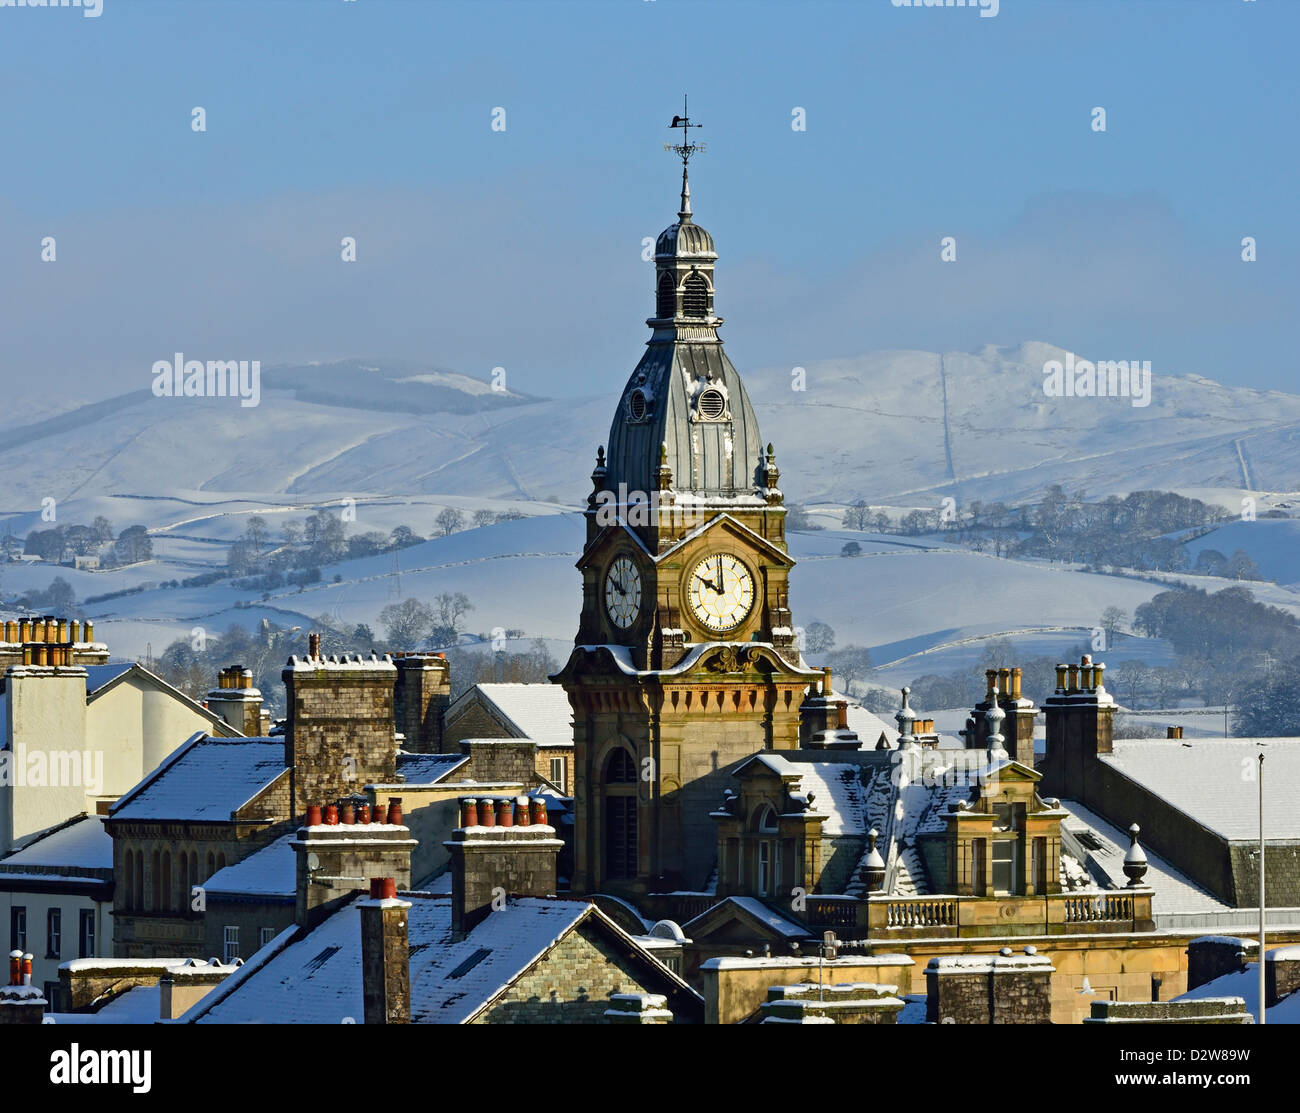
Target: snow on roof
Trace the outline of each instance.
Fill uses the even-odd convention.
[[[396,667],[387,653],[382,659],[373,653],[368,658],[360,654],[351,655],[347,654],[312,657],[290,656],[283,671],[307,673],[318,673],[324,671],[372,671],[396,673]]]
[[[857,733],[865,748],[874,749],[882,731],[891,746],[896,746],[899,733],[896,727],[892,726],[868,709],[856,703],[852,699],[832,690],[832,699],[843,699],[847,701],[847,712],[848,728]]]
[[[88,696],[96,692],[136,666],[131,662],[84,666],[87,675],[86,688]]]
[[[700,970],[728,970],[773,968],[777,967],[786,969],[800,967],[814,969],[823,967],[831,978],[838,974],[837,967],[912,966],[915,961],[909,956],[901,953],[871,954],[849,954],[841,953],[837,959],[823,958],[818,955],[756,957],[724,956],[707,959],[700,966]]]
[[[1189,744],[1175,740],[1116,740],[1113,753],[1100,755],[1100,759],[1210,830],[1229,840],[1258,839],[1258,807],[1257,756],[1265,753],[1265,830],[1271,839],[1300,839],[1300,811],[1293,804],[1300,791],[1300,739],[1285,738],[1194,740]]]
[[[200,734],[174,754],[112,809],[109,818],[139,820],[177,820],[223,822],[286,770],[284,745],[281,739],[231,737],[216,737]]]
[[[1246,1011],[1253,1016],[1258,1016],[1259,996],[1259,980],[1258,963],[1250,962],[1245,970],[1228,973],[1175,998],[1175,1001],[1238,997],[1244,999]],[[1266,1010],[1266,1023],[1300,1024],[1300,992],[1294,992]]]
[[[65,867],[75,869],[113,869],[112,838],[104,831],[103,816],[84,816],[29,843],[22,849],[0,860],[0,869],[6,871],[31,867]]]
[[[754,898],[735,896],[726,899],[744,909],[751,915],[786,938],[799,939],[806,938],[810,933],[807,927],[777,913],[759,900]]]
[[[136,969],[150,971],[166,971],[171,969],[184,967],[203,970],[209,972],[234,971],[240,968],[239,962],[228,965],[219,962],[211,962],[191,957],[145,958],[99,957],[69,960],[61,964],[60,968],[75,972],[105,969]]]
[[[827,836],[848,835],[865,835],[870,826],[867,822],[867,785],[864,781],[864,771],[857,763],[817,762],[792,762],[775,752],[761,752],[756,759],[783,776],[797,776],[799,780],[797,791],[804,795],[812,794],[814,798],[811,807],[811,813],[825,815],[822,825],[822,833]]]
[[[431,1023],[461,1023],[468,1020],[594,909],[586,902],[538,898],[513,898],[503,910],[490,914],[461,942],[451,941],[451,900],[422,893],[403,894],[411,904],[409,919],[411,1021]],[[349,1017],[359,1024],[364,1016],[361,969],[360,897],[306,935],[290,939],[261,963],[219,988],[196,1006],[192,1020],[202,1023],[340,1023]]]
[[[405,783],[412,785],[427,785],[436,783],[469,760],[468,755],[460,754],[435,754],[398,752],[395,770],[404,777]]]
[[[50,1019],[57,1024],[154,1024],[161,1018],[161,989],[156,983],[150,986],[136,986],[117,996],[93,1013],[55,1013]]]
[[[269,896],[294,896],[296,892],[296,855],[293,849],[296,833],[284,835],[240,861],[219,870],[204,883],[203,888],[208,895],[227,894]]]
[[[518,736],[530,739],[540,747],[573,747],[572,711],[565,690],[559,684],[543,683],[482,683],[475,687],[516,732]],[[467,695],[472,697],[473,688]]]
[[[1069,814],[1062,822],[1062,827],[1076,836],[1083,831],[1091,831],[1092,838],[1080,841],[1088,851],[1089,861],[1101,870],[1117,888],[1124,888],[1129,882],[1122,869],[1124,856],[1130,844],[1129,836],[1107,821],[1074,801],[1062,800],[1059,806]],[[1154,914],[1218,912],[1228,910],[1233,907],[1223,903],[1144,845],[1148,868],[1142,884],[1153,889],[1155,894],[1153,908]]]

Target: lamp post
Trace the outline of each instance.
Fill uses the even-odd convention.
[[[1259,753],[1258,759],[1259,805],[1259,934],[1258,969],[1259,986],[1258,1023],[1262,1025],[1266,1022],[1265,936],[1266,924],[1264,804],[1263,774],[1264,754]]]

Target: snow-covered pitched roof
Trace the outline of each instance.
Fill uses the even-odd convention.
[[[78,818],[27,844],[20,850],[0,860],[0,870],[22,870],[34,867],[60,867],[73,870],[102,869],[112,870],[112,839],[104,830],[103,817],[95,815]]]
[[[1246,1011],[1253,1016],[1258,1016],[1259,994],[1259,981],[1258,964],[1253,962],[1248,964],[1246,969],[1225,974],[1174,999],[1175,1001],[1238,997],[1244,1000]],[[1277,1023],[1300,1024],[1300,992],[1293,992],[1273,1006],[1266,1008],[1266,1021],[1270,1024]]]
[[[1257,756],[1265,753],[1265,828],[1268,839],[1300,839],[1300,811],[1293,803],[1300,794],[1300,738],[1264,738],[1260,739],[1132,740],[1116,740],[1113,753],[1100,755],[1100,759],[1212,831],[1229,840],[1258,839],[1258,805]]]
[[[137,666],[130,662],[84,666],[87,675],[86,688],[88,696],[93,694],[132,669]]]
[[[517,736],[529,738],[540,747],[573,747],[572,713],[565,689],[558,684],[544,683],[483,683],[475,686],[482,698],[491,703],[496,713]],[[475,689],[471,689],[461,699],[472,699]]]
[[[468,754],[434,754],[398,752],[396,762],[396,771],[403,776],[405,783],[412,785],[427,785],[437,783],[469,760]]]
[[[216,872],[202,886],[209,895],[224,894],[281,897],[293,897],[296,891],[296,857],[293,847],[297,833],[290,833],[283,836],[243,859]]]
[[[283,739],[208,736],[200,733],[173,754],[111,809],[111,819],[227,822],[235,812],[286,770]]]
[[[1078,838],[1084,831],[1092,834],[1078,841],[1087,852],[1088,864],[1108,878],[1115,888],[1124,888],[1129,882],[1122,869],[1124,857],[1130,843],[1129,835],[1075,801],[1062,800],[1059,806],[1069,814],[1062,822],[1063,829]],[[1148,868],[1142,884],[1153,889],[1155,893],[1153,911],[1156,915],[1167,913],[1198,913],[1227,911],[1233,907],[1220,901],[1144,845]]]
[[[599,917],[614,933],[625,934],[587,902],[540,898],[512,898],[504,909],[488,915],[462,942],[452,941],[450,899],[425,893],[406,893],[402,898],[409,901],[410,990],[412,1023],[464,1023],[475,1016],[556,943],[589,916]],[[186,1019],[201,1023],[339,1023],[350,1017],[359,1024],[364,1016],[361,969],[360,897],[302,937],[288,931],[266,948],[263,960],[254,959],[191,1010]],[[665,980],[679,981],[664,968]]]
[[[744,910],[769,928],[786,938],[801,939],[808,937],[810,933],[806,926],[790,918],[781,915],[756,898],[740,896],[734,896],[726,899],[723,903],[729,902]],[[689,925],[682,930],[689,936]]]
[[[774,752],[761,752],[752,759],[784,777],[798,777],[798,784],[788,784],[788,790],[799,796],[813,795],[810,814],[823,815],[822,832],[825,836],[865,835],[870,826],[866,821],[867,781],[871,775],[857,764],[848,762],[793,762]]]
[[[57,1024],[89,1025],[108,1024],[155,1024],[161,1017],[161,991],[158,984],[133,987],[115,997],[94,1013],[64,1013],[52,1014],[51,1021]]]
[[[858,734],[865,749],[874,749],[882,731],[891,746],[896,746],[899,733],[896,727],[888,723],[868,709],[855,702],[849,697],[833,691],[832,699],[846,699],[848,728]]]

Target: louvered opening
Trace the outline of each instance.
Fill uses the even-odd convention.
[[[703,275],[693,274],[686,279],[683,296],[683,315],[694,317],[705,317],[708,313],[708,287]]]
[[[629,400],[629,413],[633,421],[640,421],[645,418],[647,410],[646,400],[644,394],[639,390],[633,392]]]
[[[716,419],[722,416],[725,408],[725,401],[721,392],[715,389],[707,389],[700,394],[697,405],[698,412],[701,417],[708,419]]]
[[[657,290],[656,315],[660,318],[670,318],[675,315],[676,307],[676,289],[672,274],[666,270],[660,273]]]

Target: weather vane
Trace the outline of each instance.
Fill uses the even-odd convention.
[[[687,113],[687,98],[684,94],[683,107],[683,114],[674,116],[670,128],[682,128],[683,138],[680,144],[674,143],[665,143],[664,149],[675,153],[682,159],[684,166],[689,162],[690,157],[696,153],[704,153],[706,149],[706,143],[691,143],[689,136],[689,129],[703,127],[699,124],[692,124]]]

